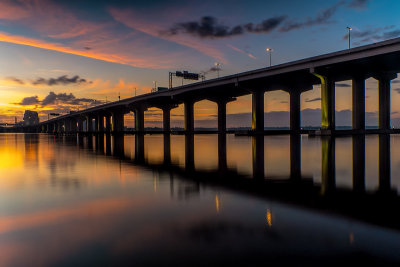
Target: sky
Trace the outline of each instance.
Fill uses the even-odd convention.
[[[50,113],[65,113],[103,103],[147,93],[155,86],[168,86],[168,73],[183,70],[203,74],[208,79],[269,66],[269,56],[265,48],[273,48],[271,56],[273,65],[341,50],[348,49],[348,35],[347,26],[352,26],[351,46],[355,47],[394,38],[400,37],[400,2],[395,0],[308,0],[255,1],[251,0],[213,1],[117,1],[98,0],[94,1],[62,0],[0,0],[0,122],[21,121],[25,110],[34,110],[38,112],[41,120],[46,120]],[[288,123],[289,95],[282,91],[265,93],[266,126],[283,126]],[[319,124],[320,91],[318,86],[301,95],[302,125]],[[228,105],[228,127],[250,126],[251,97],[245,95]],[[195,104],[195,115],[197,126],[206,127],[216,126],[217,105],[206,100]],[[366,97],[367,125],[374,125],[377,121],[377,82],[369,78],[366,82]],[[336,108],[338,115],[351,111],[351,92],[350,81],[337,83]],[[400,124],[400,83],[397,79],[392,82],[392,125],[397,118]],[[147,126],[161,126],[161,111],[151,108],[146,114]],[[183,107],[172,110],[172,125],[178,126],[182,124]],[[174,86],[182,85],[182,80],[174,77]],[[349,124],[347,119],[339,120],[337,124]],[[133,120],[127,119],[127,125],[131,124]],[[184,84],[192,82],[185,79]]]

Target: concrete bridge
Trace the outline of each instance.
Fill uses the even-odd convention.
[[[98,106],[48,120],[40,123],[38,128],[39,132],[64,132],[68,133],[85,132],[109,132],[118,133],[124,131],[124,114],[134,111],[136,132],[144,133],[144,112],[151,107],[160,108],[163,112],[163,132],[170,132],[170,110],[180,104],[184,103],[184,126],[185,132],[190,133],[194,132],[194,103],[207,99],[218,104],[218,132],[222,133],[226,132],[226,104],[240,96],[252,94],[252,127],[253,133],[264,133],[264,95],[265,91],[284,90],[290,94],[290,132],[295,133],[300,132],[300,96],[304,92],[312,89],[313,85],[321,84],[321,128],[326,134],[335,133],[335,82],[347,80],[352,80],[352,133],[365,133],[365,80],[372,77],[379,81],[379,132],[386,133],[390,132],[390,82],[397,77],[400,67],[400,37],[391,40],[296,61],[274,66],[236,74],[161,91],[142,95]]]

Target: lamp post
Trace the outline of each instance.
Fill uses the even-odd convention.
[[[351,32],[352,28],[348,26],[347,25],[348,33],[348,49],[350,49],[351,43]]]
[[[217,74],[218,79],[219,77],[220,66],[222,65],[222,64],[218,62],[215,62],[214,65],[216,66]]]
[[[153,92],[156,92],[157,90],[157,81],[153,81],[154,87]]]
[[[269,65],[271,68],[272,65],[271,54],[273,50],[272,48],[266,48],[266,50],[269,54]]]

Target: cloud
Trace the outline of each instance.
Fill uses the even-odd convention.
[[[272,31],[278,27],[286,18],[286,16],[278,16],[266,19],[258,24],[248,23],[241,25],[231,26],[227,26],[219,23],[217,18],[210,16],[204,16],[198,21],[194,21],[184,22],[178,23],[169,29],[160,32],[161,35],[167,35],[188,34],[196,37],[209,39],[230,37],[243,34],[247,32],[250,33],[268,33]]]
[[[24,97],[20,103],[16,103],[14,104],[21,105],[41,105],[42,107],[54,105],[60,105],[58,106],[67,105],[71,105],[76,106],[78,105],[89,104],[89,106],[93,106],[94,105],[103,103],[103,101],[89,98],[76,98],[71,92],[70,94],[64,93],[59,93],[57,94],[53,92],[49,92],[49,93],[44,99],[40,101],[38,97],[39,96]]]
[[[342,83],[337,83],[336,82],[335,87],[351,87],[351,85],[350,84]]]
[[[251,58],[255,60],[257,59],[254,55],[250,53],[245,51],[245,50],[238,48],[230,44],[227,44],[228,47],[235,51],[246,55]]]
[[[67,75],[62,75],[64,76],[60,76],[57,78],[53,78],[47,79],[43,78],[39,78],[32,82],[33,85],[46,85],[50,86],[59,85],[64,85],[75,84],[86,83],[87,81],[86,79],[82,78],[77,75],[73,76],[72,78],[68,78]]]
[[[369,1],[370,0],[353,0],[347,5],[349,8],[358,9],[364,9],[366,8]]]
[[[396,91],[399,95],[400,93],[400,88],[395,88],[394,91]]]
[[[371,42],[377,42],[389,39],[396,38],[400,36],[400,29],[395,29],[395,25],[388,25],[390,26],[383,27],[371,28],[363,31],[356,29],[353,30],[351,34],[351,38],[353,39],[353,38],[357,40],[358,41],[353,43],[356,45],[358,45],[362,43]],[[346,34],[341,38],[344,40],[348,40],[348,34]]]
[[[19,79],[15,77],[7,77],[6,80],[11,81],[15,83],[20,85],[24,85],[26,83],[20,79]]]
[[[335,4],[335,5],[328,8],[324,9],[314,18],[309,18],[304,21],[292,21],[286,22],[284,26],[279,29],[280,32],[288,32],[297,29],[318,25],[328,24],[334,22],[330,20],[332,17],[336,12],[340,6],[344,5],[345,1],[339,1],[339,2]]]
[[[317,98],[310,99],[306,99],[305,102],[311,102],[320,101],[321,99],[321,97],[315,97]]]
[[[40,102],[38,98],[38,96],[32,96],[30,97],[26,97],[22,99],[20,103],[16,103],[16,104],[21,105],[38,105]]]

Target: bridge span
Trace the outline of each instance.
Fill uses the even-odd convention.
[[[184,126],[185,132],[190,133],[194,132],[194,103],[207,99],[218,104],[218,132],[222,133],[226,132],[226,104],[240,96],[252,94],[252,132],[257,133],[264,133],[264,95],[265,91],[284,90],[290,94],[290,132],[295,133],[300,132],[300,97],[303,92],[310,90],[317,84],[321,84],[321,128],[326,134],[335,133],[335,82],[347,80],[352,80],[352,133],[365,133],[365,80],[372,77],[379,81],[379,132],[384,133],[390,132],[390,93],[391,80],[395,79],[400,71],[400,37],[386,41],[305,59],[260,69],[245,72],[177,87],[164,91],[154,92],[101,105],[41,122],[36,130],[40,132],[74,133],[79,132],[109,132],[118,133],[124,131],[124,114],[134,111],[135,117],[135,128],[138,133],[144,133],[144,112],[151,107],[160,108],[163,112],[163,132],[170,132],[170,110],[180,104],[184,103]]]

